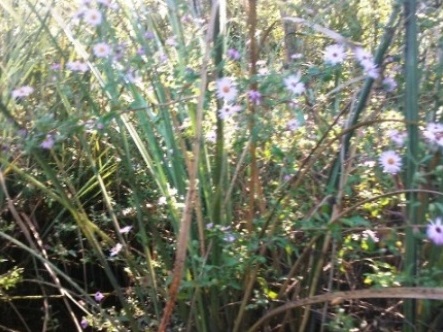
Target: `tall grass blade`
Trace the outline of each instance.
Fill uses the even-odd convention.
[[[406,32],[405,39],[405,116],[408,136],[407,149],[405,168],[405,185],[406,189],[414,189],[417,185],[415,179],[418,168],[417,162],[419,158],[418,133],[418,99],[419,95],[418,74],[418,63],[417,56],[418,52],[417,31],[417,16],[416,18],[417,5],[416,0],[404,0],[404,15]],[[406,230],[405,253],[405,270],[408,275],[406,286],[413,286],[415,283],[415,279],[417,271],[417,244],[414,232],[413,224],[421,223],[421,216],[418,215],[419,209],[417,195],[416,191],[407,193],[407,211],[406,222],[408,226]],[[406,300],[404,306],[405,323],[403,327],[403,331],[408,332],[416,331],[416,325],[417,321],[416,312],[416,300]]]

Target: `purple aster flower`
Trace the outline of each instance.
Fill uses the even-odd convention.
[[[142,56],[146,53],[144,48],[143,47],[139,47],[136,52],[137,55]]]
[[[147,31],[146,33],[145,31],[144,37],[147,39],[154,39],[155,36],[153,32]]]
[[[227,243],[231,243],[235,241],[236,239],[235,235],[232,232],[228,231],[224,230],[226,229],[221,228],[222,231],[226,231],[226,232],[223,237],[224,241],[229,242]]]
[[[82,320],[80,322],[80,326],[84,329],[85,329],[89,326],[89,322],[87,321],[85,317],[82,317]]]
[[[54,71],[57,71],[61,69],[61,64],[56,62],[52,64],[51,63],[50,69]]]
[[[231,48],[232,49],[228,49],[227,54],[228,58],[234,61],[236,61],[240,60],[241,56],[238,50]]]
[[[105,296],[99,291],[97,291],[94,296],[95,301],[99,303],[100,302],[104,299]]]
[[[40,147],[44,149],[48,150],[52,149],[55,143],[55,141],[52,135],[48,134],[45,139],[40,143]]]
[[[256,105],[260,105],[261,98],[262,96],[260,92],[256,90],[251,90],[247,93],[250,101]]]

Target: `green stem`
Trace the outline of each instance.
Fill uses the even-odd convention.
[[[401,9],[399,4],[395,2],[389,20],[385,28],[385,32],[383,36],[382,41],[377,50],[374,61],[376,65],[380,67],[383,61],[383,57],[391,44],[395,31],[395,25]],[[364,110],[371,91],[374,79],[369,77],[366,80],[361,91],[355,108],[351,110],[351,114],[349,120],[349,127],[353,127],[357,122],[361,113]],[[338,155],[333,166],[328,187],[328,192],[335,192],[334,188],[337,188],[338,184],[341,159],[340,155]],[[348,153],[350,141],[354,132],[349,132],[343,139],[345,159]]]
[[[405,0],[404,4],[405,26],[406,30],[405,51],[405,115],[408,135],[406,169],[405,187],[412,190],[416,185],[414,177],[417,170],[418,150],[418,97],[417,52],[418,54],[417,39],[416,4],[416,0]],[[417,245],[413,229],[411,223],[416,223],[419,218],[418,214],[417,195],[416,191],[407,193],[407,210],[406,222],[409,227],[406,230],[405,257],[405,269],[408,276],[406,286],[414,286],[414,282],[417,272]],[[405,323],[403,327],[403,331],[416,331],[416,300],[406,300],[404,306]]]

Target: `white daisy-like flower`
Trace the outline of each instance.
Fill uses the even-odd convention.
[[[230,117],[241,111],[241,107],[238,105],[232,105],[226,104],[218,111],[218,115],[220,119],[225,120]]]
[[[394,78],[390,77],[385,77],[382,82],[383,89],[388,92],[393,92],[397,87],[397,83]]]
[[[369,239],[376,243],[379,242],[379,239],[377,235],[374,231],[368,229],[362,232],[362,238],[366,240]]]
[[[423,133],[423,134],[428,141],[432,144],[436,144],[440,146],[443,146],[443,124],[439,123],[429,123]]]
[[[99,10],[91,8],[84,11],[83,18],[85,22],[93,26],[97,26],[101,24],[103,19],[102,14]]]
[[[442,220],[439,216],[433,221],[431,220],[427,227],[426,236],[427,234],[428,239],[432,241],[435,245],[439,245],[437,246],[443,245],[443,229]]]
[[[175,36],[173,36],[168,38],[167,38],[165,42],[166,45],[174,47],[177,47],[178,44],[176,40]]]
[[[111,47],[107,44],[103,42],[101,42],[96,44],[95,44],[93,48],[94,55],[99,58],[104,58],[110,56],[112,51]]]
[[[367,61],[374,62],[372,54],[366,50],[360,47],[358,47],[354,49],[354,55],[357,60],[360,64]]]
[[[234,100],[237,96],[238,92],[234,79],[233,79],[229,77],[224,77],[219,79],[218,79],[216,83],[217,89],[216,93],[218,98],[222,99],[226,102],[230,102]]]
[[[289,120],[286,126],[288,130],[293,131],[297,130],[300,126],[300,122],[296,119],[292,119],[290,120]]]
[[[334,44],[326,47],[324,51],[324,61],[329,64],[334,65],[338,64],[343,63],[346,57],[346,52],[344,46],[338,44]]]
[[[376,79],[378,78],[380,74],[380,70],[376,64],[371,60],[365,60],[360,63],[362,66],[364,70],[365,75],[370,77],[374,79]]]
[[[16,99],[28,97],[30,95],[34,92],[34,88],[33,88],[30,86],[21,86],[21,87],[14,89],[11,94],[12,96],[12,98]]]
[[[303,54],[299,53],[295,53],[293,54],[289,57],[293,60],[297,60],[302,58],[303,56]]]
[[[135,85],[143,83],[142,82],[142,78],[137,74],[135,70],[128,70],[124,76],[125,79],[128,83],[137,84]]]
[[[68,69],[75,72],[83,72],[83,73],[89,70],[89,66],[85,63],[77,60],[75,61],[71,61],[67,62],[66,67]]]
[[[121,234],[125,234],[130,232],[132,230],[133,226],[126,226],[122,228],[121,227],[120,232]]]
[[[110,255],[111,257],[115,256],[122,250],[123,246],[121,243],[117,243],[113,248],[112,247],[110,251]]]
[[[205,136],[206,140],[211,143],[215,143],[216,141],[216,132],[215,130],[211,130],[207,132]]]
[[[401,132],[395,129],[393,129],[388,131],[388,136],[398,147],[402,147],[404,145],[407,135],[407,133],[405,132]]]
[[[284,83],[286,87],[291,93],[295,95],[299,95],[303,93],[306,89],[304,83],[301,82],[301,74],[302,73],[298,72],[294,75],[290,75],[284,79]]]
[[[391,174],[396,174],[401,170],[402,164],[401,158],[396,152],[392,150],[388,150],[381,153],[380,158],[379,156],[379,161],[383,169],[383,172]]]

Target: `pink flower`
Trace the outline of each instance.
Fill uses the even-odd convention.
[[[428,239],[438,246],[443,245],[443,232],[442,219],[439,217],[433,221],[431,220],[427,227],[427,231],[426,232]]]

